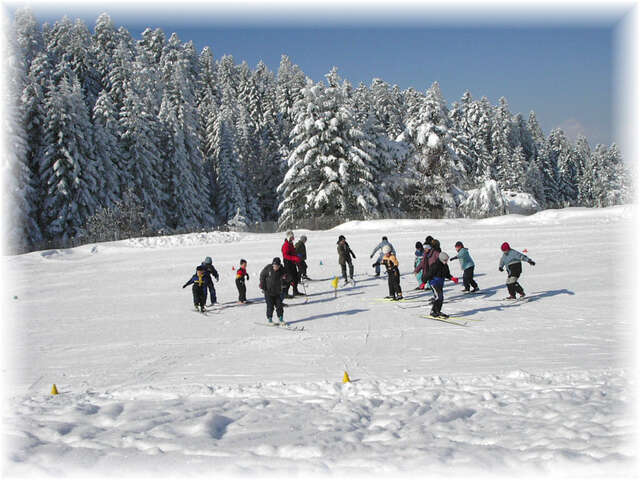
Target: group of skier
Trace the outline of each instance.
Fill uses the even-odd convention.
[[[430,315],[439,318],[449,317],[441,311],[444,300],[444,281],[450,280],[457,284],[460,280],[450,273],[448,261],[458,259],[462,270],[463,293],[474,293],[480,290],[474,278],[475,264],[468,250],[460,240],[455,243],[456,256],[451,257],[442,250],[439,240],[427,235],[424,242],[416,241],[415,248],[414,273],[418,282],[415,290],[431,289],[433,297],[430,301],[432,305]],[[266,304],[267,323],[273,323],[273,314],[275,309],[279,324],[284,324],[284,299],[302,295],[298,288],[302,280],[309,280],[307,273],[306,235],[302,235],[296,244],[293,231],[288,231],[281,249],[283,263],[278,256],[261,270],[259,288],[263,291]],[[381,273],[381,266],[385,267],[387,273],[389,294],[385,299],[396,301],[404,300],[400,280],[399,262],[394,247],[384,235],[381,242],[375,246],[369,258],[377,257],[372,266],[377,278]],[[196,310],[205,311],[207,292],[209,292],[212,305],[218,304],[213,279],[219,280],[219,275],[212,263],[211,257],[206,257],[204,262],[196,267],[196,272],[182,287],[192,284],[193,298]],[[516,299],[516,293],[522,298],[526,295],[518,280],[522,272],[522,260],[534,266],[534,261],[522,253],[512,249],[505,241],[501,246],[502,255],[499,262],[499,271],[506,269],[508,275],[506,284],[509,294],[508,299]],[[343,235],[339,235],[337,243],[338,261],[345,284],[353,282],[354,268],[352,260],[357,257]],[[239,294],[238,303],[247,303],[245,281],[249,280],[246,260],[242,259],[236,273],[236,284]]]

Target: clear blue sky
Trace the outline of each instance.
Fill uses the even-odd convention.
[[[354,26],[333,24],[292,26],[295,21],[276,25],[272,22],[244,22],[238,19],[211,21],[185,16],[177,16],[175,21],[167,20],[168,15],[155,16],[154,12],[130,14],[92,6],[92,11],[77,12],[72,9],[47,7],[46,11],[32,6],[38,20],[52,22],[66,14],[72,18],[81,17],[92,29],[99,12],[108,11],[117,27],[122,25],[137,38],[146,26],[162,28],[168,36],[175,31],[182,41],[193,40],[198,50],[210,46],[216,58],[230,53],[238,64],[244,59],[252,68],[261,60],[276,73],[282,54],[287,54],[311,79],[318,80],[335,65],[342,76],[356,86],[361,82],[370,83],[372,78],[378,77],[403,89],[409,87],[424,91],[435,81],[439,81],[443,94],[449,103],[459,99],[467,88],[476,99],[486,95],[494,105],[501,96],[506,97],[513,113],[535,111],[545,134],[558,125],[572,138],[581,129],[592,145],[613,142],[613,97],[615,85],[613,73],[615,21],[576,25],[563,24],[515,27],[474,25],[459,27],[416,21],[384,26],[380,18],[367,24],[361,21]]]

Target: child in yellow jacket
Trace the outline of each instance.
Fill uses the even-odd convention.
[[[388,277],[389,295],[387,298],[394,300],[399,300],[403,299],[400,283],[399,263],[395,254],[393,254],[390,246],[385,245],[382,249],[384,255],[381,263],[385,266]]]

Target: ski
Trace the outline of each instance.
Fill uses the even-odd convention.
[[[369,300],[373,301],[388,302],[400,303],[401,302],[412,302],[425,301],[425,300],[418,298],[409,298],[403,297],[402,299],[396,300],[389,298],[370,298]]]
[[[429,315],[421,315],[422,318],[425,318],[443,322],[448,323],[459,326],[467,326],[467,321],[459,317],[447,317],[445,318],[441,317],[437,317]]]
[[[288,323],[281,324],[281,323],[276,322],[272,323],[262,322],[253,322],[257,325],[263,326],[266,327],[275,327],[286,330],[293,331],[302,331],[304,330],[304,326],[293,326]]]

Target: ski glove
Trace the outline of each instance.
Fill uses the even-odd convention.
[[[370,259],[374,258],[373,257],[373,253],[371,256],[370,254]]]
[[[458,284],[459,279],[456,277],[451,277],[451,280],[456,284]]]
[[[246,277],[247,282],[249,279],[249,275],[247,272]]]
[[[499,271],[503,272],[502,271],[504,270],[503,267],[499,267]]]
[[[182,286],[183,289],[186,288],[187,284],[186,284]]]
[[[449,260],[452,261],[458,259],[458,256],[453,256],[455,257],[450,257]]]
[[[528,262],[530,265],[535,266],[535,262],[533,260],[529,260],[529,262]]]

